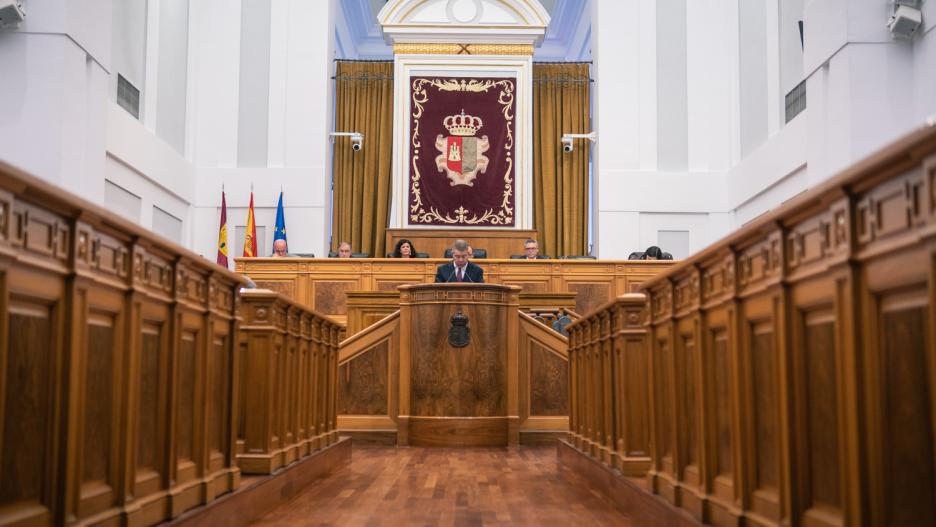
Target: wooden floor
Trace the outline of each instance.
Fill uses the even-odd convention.
[[[518,449],[355,447],[350,466],[312,484],[293,501],[278,508],[253,525],[262,526],[366,526],[437,525],[470,526],[495,525],[574,525],[627,527],[633,525],[609,498],[590,487],[586,481],[558,464],[556,447],[522,447]]]

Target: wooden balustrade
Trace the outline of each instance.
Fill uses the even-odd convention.
[[[612,336],[617,325],[613,309],[600,310],[571,326],[571,375],[573,386],[570,444],[559,449],[564,459],[584,471],[595,471],[595,460],[614,467],[618,411],[650,411],[651,462],[646,487],[673,506],[666,514],[680,511],[705,524],[739,526],[936,525],[936,209],[936,127],[930,126],[907,136],[817,188],[808,191],[709,248],[645,283],[650,361],[636,383],[643,396],[628,395],[619,385]],[[628,495],[632,507],[638,487],[616,484],[614,491]],[[648,511],[659,501],[640,501]],[[573,456],[570,447],[594,457]],[[644,386],[651,384],[648,406]]]
[[[244,500],[250,489],[240,489],[241,472],[267,472],[336,442],[337,351],[343,330],[336,324],[267,290],[238,294],[247,280],[104,210],[8,166],[0,164],[0,356],[0,525],[154,525],[204,504],[224,507]],[[291,474],[281,496],[290,496],[297,481],[307,481],[313,474],[347,462],[349,447],[346,443]],[[265,511],[271,500],[262,496],[253,502],[254,511]],[[231,500],[215,501],[218,496],[236,490]],[[241,315],[249,322],[241,332]]]
[[[338,342],[341,328],[338,324],[268,290],[244,290],[241,295],[241,314],[243,322],[239,334],[240,356],[239,369],[241,381],[237,443],[237,462],[244,473],[269,473],[313,452],[336,442],[338,438],[336,427]]]
[[[0,330],[0,524],[155,524],[236,488],[241,478],[234,456],[233,404],[238,386],[235,370],[238,317],[237,292],[243,278],[104,210],[0,162]]]
[[[598,458],[604,463],[626,475],[645,475],[650,466],[650,429],[649,412],[650,388],[647,374],[650,359],[644,313],[646,300],[643,294],[636,293],[623,296],[567,327],[569,334],[569,384],[570,388],[569,441],[578,449]]]

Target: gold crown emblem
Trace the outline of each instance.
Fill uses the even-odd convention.
[[[483,126],[483,122],[481,118],[465,114],[463,109],[461,114],[445,117],[443,121],[444,127],[454,136],[474,136],[479,129]]]

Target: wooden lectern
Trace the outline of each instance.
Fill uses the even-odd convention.
[[[504,446],[519,444],[518,355],[518,325],[519,287],[488,284],[448,283],[400,286],[400,335],[398,444],[428,446]]]

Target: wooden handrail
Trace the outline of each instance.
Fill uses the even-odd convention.
[[[380,341],[387,338],[393,331],[398,331],[399,323],[399,309],[397,311],[374,323],[355,335],[341,342],[339,358],[339,365],[345,364]]]
[[[542,343],[544,349],[564,361],[568,361],[568,346],[569,342],[568,338],[546,326],[528,314],[522,312],[518,312],[520,323],[525,331],[532,337]]]

